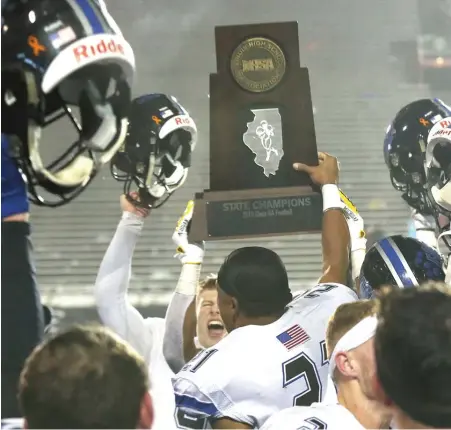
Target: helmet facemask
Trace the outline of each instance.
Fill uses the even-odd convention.
[[[112,161],[112,174],[116,180],[124,182],[124,193],[131,202],[138,207],[153,208],[159,208],[169,199],[171,195],[185,183],[190,165],[192,145],[192,137],[190,132],[179,128],[160,140],[153,134],[147,144],[141,144],[133,140],[132,136],[128,136],[128,141]],[[131,194],[135,185],[138,191],[138,197],[136,200]]]

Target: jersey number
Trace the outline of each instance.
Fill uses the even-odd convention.
[[[326,293],[338,287],[337,285],[327,284],[329,285],[321,285],[312,289],[305,294],[300,297],[304,298],[308,298],[308,299],[320,297],[318,296],[322,294]]]
[[[186,371],[188,370],[193,373],[195,373],[201,366],[205,364],[205,363],[213,354],[217,352],[216,348],[209,350],[203,350],[201,351],[186,364],[185,365],[182,369],[182,371]]]
[[[306,388],[304,391],[296,395],[293,400],[293,406],[310,406],[312,403],[320,401],[321,395],[321,382],[314,362],[302,351],[300,354],[283,363],[282,365],[283,375],[283,387],[286,387],[296,381],[301,379],[305,382]]]
[[[327,429],[327,424],[315,417],[314,417],[309,418],[304,420],[307,424],[308,423],[312,425],[308,427],[306,426],[302,426],[295,430],[323,430]]]

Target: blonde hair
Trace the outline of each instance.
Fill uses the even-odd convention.
[[[376,313],[377,309],[377,304],[376,300],[359,300],[359,301],[342,304],[336,310],[329,321],[326,334],[326,346],[328,358],[329,358],[333,350],[338,342],[343,336],[347,332],[363,319]]]
[[[197,294],[200,294],[202,291],[207,290],[216,289],[217,287],[216,282],[217,284],[217,274],[209,273],[211,274],[206,275],[203,279],[199,281],[197,290]]]

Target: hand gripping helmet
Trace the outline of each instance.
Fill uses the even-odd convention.
[[[413,208],[425,215],[432,215],[434,212],[427,193],[425,167],[425,155],[428,135],[434,125],[449,115],[443,102],[438,99],[422,99],[408,104],[401,109],[387,129],[384,142],[384,158],[390,172],[391,182],[395,189],[403,192],[402,198]]]
[[[112,175],[116,180],[124,182],[124,192],[133,203],[139,206],[157,208],[161,206],[168,200],[172,193],[183,185],[187,177],[191,159],[191,154],[195,147],[197,139],[197,128],[194,121],[174,97],[161,94],[150,94],[133,99],[129,116],[129,129],[124,145],[114,157],[111,163]],[[133,185],[138,188],[138,199],[134,200],[129,194]]]
[[[404,288],[417,286],[427,281],[444,281],[445,275],[443,268],[443,260],[440,254],[434,249],[416,239],[399,235],[383,238],[377,242],[368,250],[361,268],[360,277],[360,298],[368,299],[374,297],[374,293],[380,288],[385,285],[390,285],[395,287]]]
[[[7,137],[10,156],[16,161],[27,182],[29,195],[32,202],[45,206],[58,206],[69,202],[84,190],[102,165],[109,162],[124,140],[127,128],[127,114],[131,99],[130,88],[135,69],[133,52],[101,0],[7,0],[2,3],[2,133]],[[66,143],[71,127],[62,129],[63,135],[50,146],[61,148],[48,165],[44,164],[40,148],[48,153],[49,140],[43,140],[48,126],[63,117],[70,122],[77,136],[72,144]],[[61,127],[60,121],[55,127]]]

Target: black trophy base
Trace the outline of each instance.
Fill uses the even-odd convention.
[[[189,234],[189,240],[193,242],[269,236],[277,236],[302,233],[316,233],[321,231],[322,225],[322,197],[320,193],[314,191],[309,187],[292,187],[229,191],[206,191],[196,194],[193,217]]]

